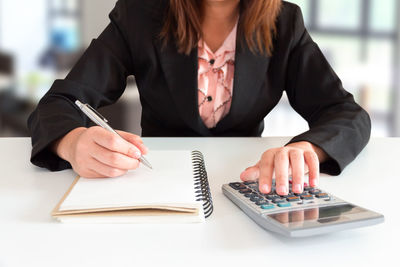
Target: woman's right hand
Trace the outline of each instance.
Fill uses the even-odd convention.
[[[88,128],[77,128],[71,131],[59,140],[54,143],[53,150],[58,156],[69,162],[76,173],[83,177],[90,178],[111,177],[115,177],[123,175],[129,170],[138,168],[139,164],[139,159],[142,154],[146,154],[148,150],[144,145],[140,137],[130,133],[121,131],[117,131],[121,137],[98,126]]]

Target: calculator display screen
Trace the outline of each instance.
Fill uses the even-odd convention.
[[[295,228],[311,226],[328,224],[329,223],[339,223],[348,221],[351,219],[347,215],[366,212],[368,210],[349,204],[334,206],[324,207],[319,207],[301,210],[283,212],[274,214],[267,215],[271,218],[285,226],[291,228]]]

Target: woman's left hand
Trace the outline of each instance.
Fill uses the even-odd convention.
[[[317,186],[319,178],[319,163],[325,161],[327,157],[326,153],[318,147],[306,141],[293,143],[283,147],[270,149],[264,152],[260,160],[257,164],[246,169],[240,176],[241,180],[246,181],[259,179],[259,191],[266,194],[271,191],[273,175],[275,173],[276,192],[280,195],[287,195],[289,192],[289,175],[292,174],[292,191],[295,193],[300,193],[303,191],[304,183],[304,175],[308,169],[309,177],[309,183],[311,187]]]

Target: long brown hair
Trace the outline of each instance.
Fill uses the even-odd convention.
[[[249,47],[254,53],[257,50],[263,54],[271,55],[273,48],[273,38],[276,33],[276,19],[279,14],[282,2],[281,0],[240,0],[240,21],[238,29],[239,33],[243,36]],[[176,44],[180,53],[190,54],[191,50],[197,46],[198,42],[202,36],[201,19],[202,21],[201,6],[202,0],[169,0],[169,5],[167,10],[165,23],[160,34],[160,36],[166,44],[172,36],[175,38]]]

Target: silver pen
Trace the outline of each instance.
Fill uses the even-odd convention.
[[[94,123],[111,132],[116,134],[122,138],[124,138],[118,134],[107,122],[108,122],[106,118],[99,113],[88,104],[84,104],[82,103],[78,100],[76,100],[75,103],[85,115],[87,115]],[[149,168],[152,169],[152,167],[148,160],[143,157],[143,154],[139,159],[140,162]]]

